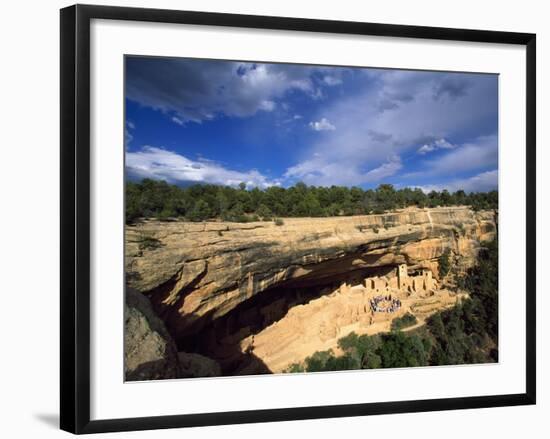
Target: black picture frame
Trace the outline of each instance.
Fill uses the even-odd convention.
[[[61,279],[60,428],[75,434],[137,430],[312,419],[317,418],[359,416],[394,413],[417,412],[535,404],[536,398],[536,276],[536,173],[536,34],[353,22],[166,10],[102,6],[74,5],[61,10],[60,30],[61,138],[61,231]],[[516,394],[342,405],[176,415],[118,419],[90,420],[90,142],[90,23],[92,19],[121,20],[296,31],[444,40],[522,45],[526,47],[526,156],[527,160],[526,229],[526,377],[526,392]]]

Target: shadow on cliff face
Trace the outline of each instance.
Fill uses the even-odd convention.
[[[203,321],[203,329],[195,334],[180,338],[176,340],[178,351],[197,353],[205,356],[214,360],[221,366],[222,376],[269,374],[273,373],[262,360],[253,353],[253,350],[249,349],[243,350],[239,343],[252,332],[248,331],[239,331],[240,327],[230,334],[226,326],[227,320],[223,318],[212,319],[213,312],[206,314],[201,320]],[[226,337],[230,336],[229,341]]]
[[[187,378],[212,377],[226,375],[261,374],[270,372],[266,365],[250,351],[242,352],[238,345],[232,344],[226,345],[224,350],[199,349],[201,344],[176,344],[172,333],[155,312],[150,302],[146,296],[128,287],[125,294],[124,329],[124,349],[125,381],[140,381]],[[212,356],[212,351],[218,355]]]
[[[366,276],[385,274],[394,267],[386,266],[374,268],[354,270],[336,275],[319,278],[296,279],[258,293],[238,305],[226,314],[217,318],[213,318],[213,310],[201,318],[200,329],[192,334],[181,336],[175,339],[178,347],[178,351],[195,352],[213,359],[220,364],[223,375],[246,375],[272,373],[263,361],[254,354],[254,336],[286,316],[291,308],[309,303],[310,301],[332,293],[344,282],[353,285],[360,284]],[[274,349],[278,350],[277,341],[274,340]],[[282,344],[279,349],[285,349]]]

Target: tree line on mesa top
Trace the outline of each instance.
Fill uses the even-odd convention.
[[[375,189],[363,189],[358,187],[334,186],[329,187],[309,186],[300,182],[289,188],[272,186],[262,190],[258,188],[247,189],[244,182],[237,187],[209,184],[196,184],[186,187],[181,187],[156,180],[144,179],[140,182],[126,182],[126,222],[131,223],[140,218],[157,218],[163,220],[181,218],[191,221],[201,221],[218,218],[226,221],[243,222],[262,220],[269,220],[279,217],[320,217],[377,214],[411,206],[422,208],[429,207],[463,205],[471,206],[474,210],[493,209],[498,208],[498,191],[466,193],[462,190],[451,192],[444,190],[425,193],[420,188],[408,188],[396,189],[392,184],[381,184]]]

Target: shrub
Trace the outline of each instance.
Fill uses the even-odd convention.
[[[160,221],[169,221],[173,220],[176,216],[177,215],[174,211],[169,208],[165,208],[157,215],[157,219]]]
[[[394,331],[398,331],[404,328],[412,326],[416,324],[417,322],[417,318],[412,314],[407,312],[406,314],[405,314],[401,317],[397,317],[393,319],[391,325],[391,329]]]
[[[276,218],[274,221],[274,223],[276,226],[280,226],[284,225],[284,221],[280,218]]]
[[[149,249],[155,249],[161,247],[161,243],[158,239],[148,235],[143,235],[140,240],[138,246],[140,250]]]
[[[298,373],[305,372],[305,369],[303,365],[299,363],[293,363],[283,372],[288,373]]]
[[[232,209],[226,212],[222,216],[223,221],[236,222],[241,222],[243,223],[251,221],[251,218],[245,215],[242,203],[237,203]]]

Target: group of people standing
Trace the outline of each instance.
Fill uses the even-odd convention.
[[[382,295],[376,296],[370,300],[371,310],[375,312],[387,312],[392,313],[400,309],[401,305],[400,299],[392,298],[391,294],[384,296]],[[383,302],[389,302],[389,305],[383,306],[386,304]]]

